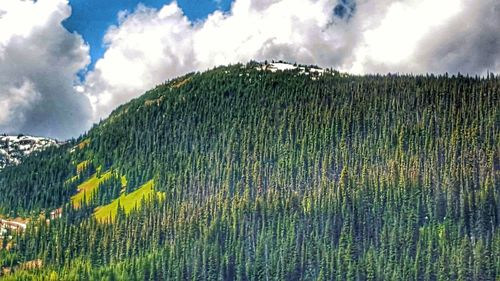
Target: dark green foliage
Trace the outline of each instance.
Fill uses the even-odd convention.
[[[19,215],[27,215],[28,211],[35,213],[45,208],[56,208],[68,200],[75,190],[64,183],[66,180],[77,173],[75,167],[71,165],[71,156],[66,152],[69,148],[69,145],[63,145],[62,147],[56,148],[51,147],[44,151],[31,156],[24,159],[22,165],[7,167],[0,172],[0,212],[15,217]]]
[[[100,183],[94,198],[93,203],[97,206],[104,205],[108,204],[120,196],[120,193],[122,189],[122,183],[119,176],[114,173],[110,178],[105,180]]]
[[[499,77],[482,78],[435,76],[343,76],[334,71],[313,79],[296,71],[272,73],[255,70],[254,64],[218,68],[201,74],[190,74],[160,86],[120,108],[85,136],[92,141],[87,147],[72,153],[66,148],[31,157],[29,161],[0,173],[0,192],[11,193],[18,180],[28,183],[35,178],[13,178],[25,173],[53,180],[46,192],[61,192],[60,196],[48,201],[29,184],[24,190],[34,192],[0,199],[3,210],[22,212],[64,205],[77,186],[63,184],[76,171],[55,162],[55,158],[68,163],[91,159],[95,167],[111,168],[128,179],[126,193],[155,178],[155,190],[165,192],[165,199],[154,199],[127,216],[120,210],[114,224],[99,224],[89,215],[94,207],[108,202],[119,195],[121,186],[118,176],[103,183],[91,204],[76,211],[66,208],[66,214],[62,219],[29,227],[25,235],[18,236],[12,252],[25,260],[43,259],[45,269],[32,273],[20,270],[10,277],[31,280],[36,274],[48,279],[55,274],[62,280],[495,280],[500,277],[500,187],[498,183],[499,153]]]

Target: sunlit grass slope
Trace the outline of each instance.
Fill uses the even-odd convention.
[[[112,221],[116,218],[118,204],[124,209],[125,213],[128,213],[135,208],[140,206],[142,198],[147,199],[154,195],[154,182],[155,181],[151,180],[146,183],[136,190],[128,194],[123,194],[118,198],[111,203],[107,205],[97,208],[94,214],[97,220],[103,222],[108,221]],[[158,192],[158,196],[162,197],[164,193]]]
[[[89,203],[91,199],[92,194],[96,192],[98,187],[100,183],[110,178],[112,174],[110,170],[99,177],[97,177],[97,173],[87,180],[78,186],[78,193],[71,197],[71,202],[73,207],[79,208],[85,197],[86,202]]]
[[[86,167],[90,162],[89,160],[84,160],[86,161],[83,161],[77,164],[76,169],[77,167],[77,173],[79,173],[85,169]]]

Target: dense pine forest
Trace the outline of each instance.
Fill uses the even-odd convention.
[[[27,229],[0,240],[0,279],[9,280],[500,280],[500,76],[474,77],[459,75],[391,75],[353,76],[330,70],[322,73],[294,70],[271,72],[258,69],[261,65],[251,62],[190,74],[168,81],[116,110],[79,139],[35,154],[0,172],[0,214],[10,218],[31,218]],[[50,213],[62,207],[62,218],[50,218]]]

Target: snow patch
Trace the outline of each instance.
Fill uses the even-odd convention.
[[[36,151],[40,151],[48,147],[53,146],[57,146],[60,144],[55,140],[47,138],[21,135],[17,136],[10,136],[4,135],[0,137],[0,170],[9,165],[16,165],[20,163],[23,157],[25,157]]]
[[[262,63],[256,70],[275,72],[282,71],[289,71],[298,70],[299,74],[308,75],[312,76],[312,80],[317,80],[317,76],[321,76],[326,73],[326,70],[316,66],[306,66],[294,64],[283,62],[274,62],[270,63]],[[311,74],[315,74],[316,75],[311,75]]]

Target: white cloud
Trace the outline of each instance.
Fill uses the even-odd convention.
[[[22,123],[26,121],[23,114],[25,110],[33,106],[35,102],[40,100],[40,93],[35,91],[33,84],[29,81],[25,80],[17,87],[14,85],[8,86],[4,88],[8,96],[7,98],[3,98],[0,102],[0,106],[3,110],[0,113],[0,124],[13,123]]]
[[[84,89],[90,97],[96,113],[96,118],[102,117],[106,115],[119,104],[124,102],[170,77],[182,74],[193,69],[192,36],[193,30],[191,24],[176,5],[172,4],[164,7],[158,11],[140,5],[133,14],[121,13],[119,27],[111,27],[106,34],[104,41],[108,47],[102,59],[98,60],[93,71],[87,75]]]
[[[488,71],[499,74],[500,70],[500,2],[497,0],[484,0],[480,1],[468,0],[462,0],[462,8],[458,14],[442,24],[437,28],[432,29],[419,43],[419,48],[415,52],[412,58],[414,62],[413,69],[408,69],[405,71],[432,72],[459,72],[473,74],[480,74],[485,75]]]
[[[394,2],[390,4],[386,14],[380,24],[364,31],[363,36],[364,41],[358,46],[356,54],[356,62],[351,71],[361,73],[374,70],[365,68],[368,61],[391,66],[397,71],[402,62],[411,63],[412,56],[418,46],[418,42],[426,35],[458,13],[462,9],[460,0],[411,0],[403,2]]]
[[[80,36],[70,33],[62,27],[61,22],[70,15],[71,10],[66,0],[42,0],[36,1],[0,0],[0,132],[33,134],[64,138],[77,135],[88,128],[91,114],[89,101],[83,94],[79,94],[74,90],[73,85],[77,72],[89,63],[88,48],[83,42]]]
[[[88,74],[85,89],[95,109],[96,119],[105,116],[119,104],[127,101],[159,83],[190,71],[207,69],[217,65],[247,61],[252,60],[277,59],[325,65],[341,65],[350,59],[351,47],[358,37],[359,32],[354,32],[357,27],[340,20],[332,25],[333,15],[332,10],[336,3],[332,0],[310,1],[306,0],[261,1],[239,0],[233,3],[230,13],[214,12],[205,21],[194,23],[189,21],[175,2],[165,6],[160,11],[140,6],[132,13],[121,13],[119,25],[108,29],[105,39],[108,48],[103,57],[96,63],[95,70]]]
[[[32,132],[54,136],[75,136],[89,126],[89,122],[104,118],[118,105],[124,103],[163,81],[191,71],[207,69],[217,65],[255,60],[284,60],[335,68],[358,73],[387,72],[464,72],[485,74],[486,70],[500,72],[500,3],[495,0],[295,0],[236,0],[228,13],[214,12],[202,21],[190,22],[175,2],[156,10],[140,5],[132,12],[120,12],[118,25],[110,27],[104,38],[106,49],[104,56],[97,61],[94,70],[87,73],[83,84],[74,86],[75,74],[89,63],[88,48],[78,35],[67,32],[60,23],[70,15],[70,9],[67,0],[0,0],[0,129],[28,133]]]
[[[132,13],[121,13],[119,25],[110,28],[105,38],[108,48],[103,58],[98,61],[94,70],[88,74],[85,90],[93,104],[96,118],[105,117],[114,108],[167,79],[195,70],[203,70],[219,65],[254,60],[277,59],[336,68],[342,70],[356,73],[391,72],[408,72],[419,73],[431,71],[444,72],[468,71],[475,73],[484,73],[486,69],[497,71],[500,63],[498,57],[500,24],[487,25],[481,18],[489,10],[488,21],[496,23],[500,17],[498,7],[493,0],[479,2],[470,0],[357,0],[236,0],[227,14],[217,11],[201,22],[190,22],[175,2],[157,10],[140,6]],[[489,51],[478,55],[472,46],[490,38],[484,49]],[[461,45],[458,39],[474,35],[479,41]],[[479,36],[484,31],[487,35]]]

